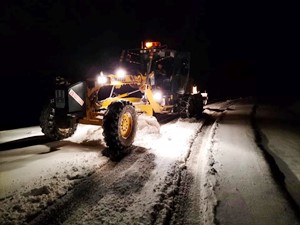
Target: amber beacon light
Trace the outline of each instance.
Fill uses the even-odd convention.
[[[145,48],[143,49],[148,49],[158,47],[162,46],[161,45],[161,43],[159,42],[151,42],[147,41],[149,42],[145,42],[143,47]]]

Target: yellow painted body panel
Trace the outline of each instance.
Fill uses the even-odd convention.
[[[83,119],[79,120],[79,123],[86,124],[98,125],[102,126],[103,122],[103,117],[104,113],[107,109],[110,104],[121,99],[126,100],[132,102],[136,109],[138,113],[145,113],[150,116],[153,116],[153,113],[169,113],[173,106],[174,105],[163,106],[158,103],[154,100],[153,93],[150,85],[146,84],[147,77],[141,74],[136,76],[131,75],[127,75],[121,79],[115,75],[111,74],[108,75],[109,81],[107,84],[98,84],[97,80],[89,80],[90,82],[94,82],[94,85],[90,88],[87,89],[86,105],[86,115]],[[147,101],[140,98],[134,97],[128,97],[130,93],[121,94],[115,97],[110,97],[105,99],[101,101],[95,101],[93,96],[96,96],[101,88],[108,85],[114,85],[114,88],[118,89],[127,84],[136,85],[139,91],[145,94]],[[149,77],[154,76],[151,73]]]

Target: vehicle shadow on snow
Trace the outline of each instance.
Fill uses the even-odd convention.
[[[217,112],[223,112],[226,110],[218,108],[206,107],[205,110],[207,110]]]
[[[133,146],[130,147],[121,151],[117,149],[108,148],[104,148],[102,151],[102,155],[107,157],[110,158],[111,161],[115,162],[119,162],[123,159],[131,154],[139,154],[144,153],[148,150],[142,147],[133,145]]]
[[[29,137],[15,140],[3,143],[0,144],[0,151],[4,151],[16,149],[20,148],[24,148],[37,145],[44,145],[48,147],[49,151],[43,151],[37,154],[46,154],[54,152],[60,150],[60,148],[64,146],[68,146],[85,147],[83,151],[94,151],[96,147],[98,150],[102,150],[106,147],[105,146],[101,141],[102,140],[95,140],[78,142],[74,142],[70,140],[66,140],[54,141],[46,136],[44,135],[39,135],[35,136]]]
[[[175,114],[176,113],[172,114],[154,114],[154,116],[157,120],[160,125],[162,125],[170,122],[174,120],[179,118],[180,117],[179,114]]]
[[[44,135],[38,135],[36,136],[35,136],[19,139],[3,143],[0,144],[0,151],[11,150],[11,149],[27,147],[29,146],[36,145],[44,144],[52,141],[50,139]]]

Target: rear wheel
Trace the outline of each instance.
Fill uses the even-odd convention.
[[[179,109],[180,117],[183,118],[190,118],[194,117],[198,118],[202,115],[203,109],[203,100],[201,94],[197,94],[193,95],[186,95],[180,98],[179,103]]]
[[[196,118],[200,118],[202,116],[204,104],[203,102],[203,98],[201,94],[200,93],[198,94],[193,95],[193,99],[194,105],[195,106],[194,109],[195,116]]]
[[[40,126],[44,134],[51,139],[55,140],[59,140],[67,138],[73,135],[77,128],[77,124],[75,118],[69,117],[65,117],[58,120],[54,106],[54,102],[50,102],[50,104],[46,105],[43,109],[41,113],[40,120]],[[62,122],[57,122],[60,121]]]
[[[130,101],[119,100],[110,104],[104,116],[103,121],[103,134],[105,142],[108,147],[107,151],[107,155],[112,159],[117,159],[121,157],[125,153],[126,153],[129,148],[132,144],[134,140],[136,132],[137,126],[137,118],[135,108]]]
[[[194,108],[195,108],[192,96],[190,95],[186,95],[182,97],[181,97],[179,101],[179,109],[180,117],[183,118],[191,118],[194,114]]]

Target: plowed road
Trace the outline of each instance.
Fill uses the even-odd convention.
[[[147,118],[140,116],[138,133],[131,152],[118,162],[111,161],[104,155],[105,149],[101,128],[93,126],[80,125],[73,137],[57,142],[49,142],[40,132],[39,127],[32,127],[0,132],[1,179],[0,224],[142,224],[299,224],[297,201],[282,182],[277,180],[279,167],[269,165],[275,163],[268,160],[258,140],[259,133],[255,127],[254,114],[254,104],[251,99],[237,99],[207,105],[201,120],[189,119],[177,119],[159,126],[154,118]]]

